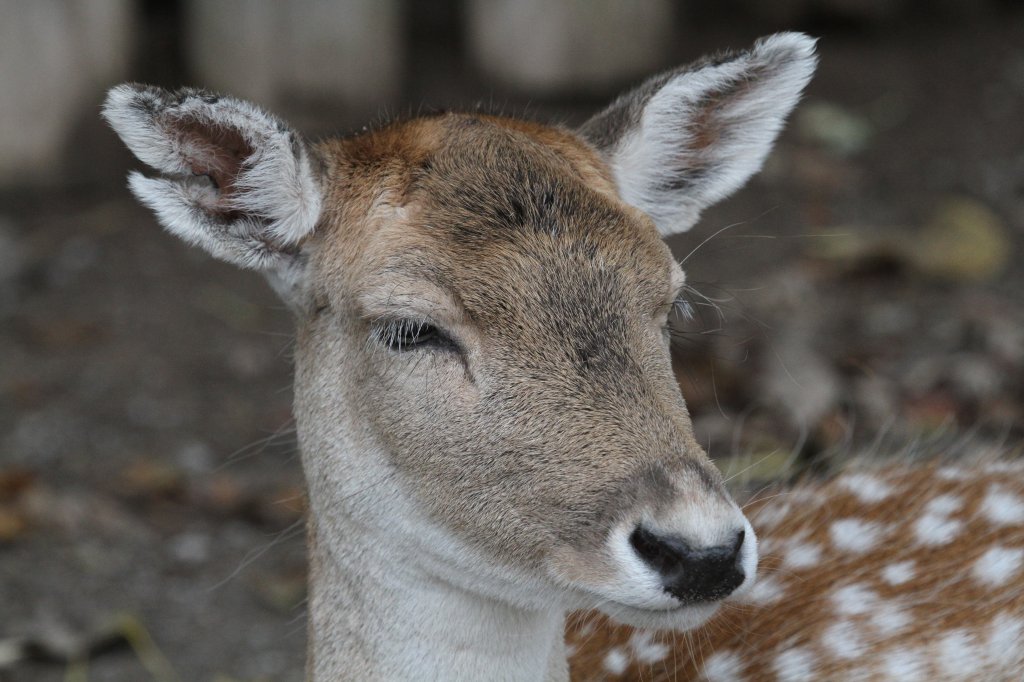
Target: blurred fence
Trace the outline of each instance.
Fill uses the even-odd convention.
[[[420,60],[431,57],[409,50],[409,35],[424,21],[438,27],[434,15],[450,18],[437,40],[459,42],[462,60],[488,81],[530,97],[603,92],[624,81],[667,65],[682,36],[712,16],[720,21],[753,20],[771,29],[799,27],[803,22],[825,18],[880,25],[912,15],[920,19],[922,5],[958,17],[985,12],[1007,0],[803,0],[716,0],[421,0],[179,0],[163,4],[152,0],[0,0],[0,187],[59,183],[69,179],[67,157],[79,142],[84,120],[95,126],[97,108],[106,88],[120,80],[152,78],[152,73],[171,74],[183,82],[228,91],[285,113],[323,106],[366,112],[402,103],[409,74]],[[140,70],[140,60],[152,63],[180,62],[181,69]]]

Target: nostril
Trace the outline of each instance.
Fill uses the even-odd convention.
[[[659,536],[639,525],[630,536],[630,542],[634,549],[642,559],[659,573],[664,575],[675,570],[683,563],[690,550],[689,546],[681,539],[668,536]]]
[[[738,556],[742,548],[745,538],[745,529],[741,529],[736,535],[733,545],[733,553]]]
[[[739,530],[728,544],[696,549],[681,537],[657,534],[639,525],[630,536],[630,543],[641,559],[661,576],[664,590],[684,603],[711,601],[726,597],[742,584],[745,576],[740,557],[745,538],[745,530]]]

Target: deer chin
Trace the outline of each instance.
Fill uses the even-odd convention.
[[[688,605],[678,605],[674,608],[662,610],[641,608],[612,601],[605,601],[597,604],[597,609],[619,623],[645,629],[684,631],[700,627],[715,615],[723,602],[704,603]]]

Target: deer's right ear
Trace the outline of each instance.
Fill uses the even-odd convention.
[[[321,210],[321,175],[303,139],[283,122],[249,103],[192,88],[172,92],[136,84],[123,84],[109,91],[102,114],[131,151],[141,160],[161,173],[158,177],[148,177],[138,172],[130,173],[129,186],[139,201],[153,210],[164,228],[186,241],[200,246],[219,259],[269,273],[291,269],[302,241],[315,229]]]

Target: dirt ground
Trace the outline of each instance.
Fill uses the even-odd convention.
[[[89,181],[45,190],[4,191],[0,201],[0,681],[110,680],[285,681],[302,679],[305,634],[302,478],[290,422],[290,317],[259,277],[211,260],[163,233],[122,187],[125,169],[134,166],[112,133],[102,132],[88,147],[103,151]],[[809,469],[825,470],[854,453],[998,449],[1013,457],[1024,437],[1024,15],[1007,5],[991,15],[883,29],[824,30],[819,73],[764,172],[746,188],[705,215],[696,229],[671,241],[693,284],[694,320],[681,322],[675,360],[702,444],[747,485]],[[494,95],[478,77],[461,77],[450,54],[417,63],[408,98],[442,106]],[[732,32],[720,26],[687,38],[679,47],[680,63],[716,47],[745,45],[757,27]],[[578,122],[597,103],[531,102],[530,113]],[[510,109],[527,104],[509,95]]]

